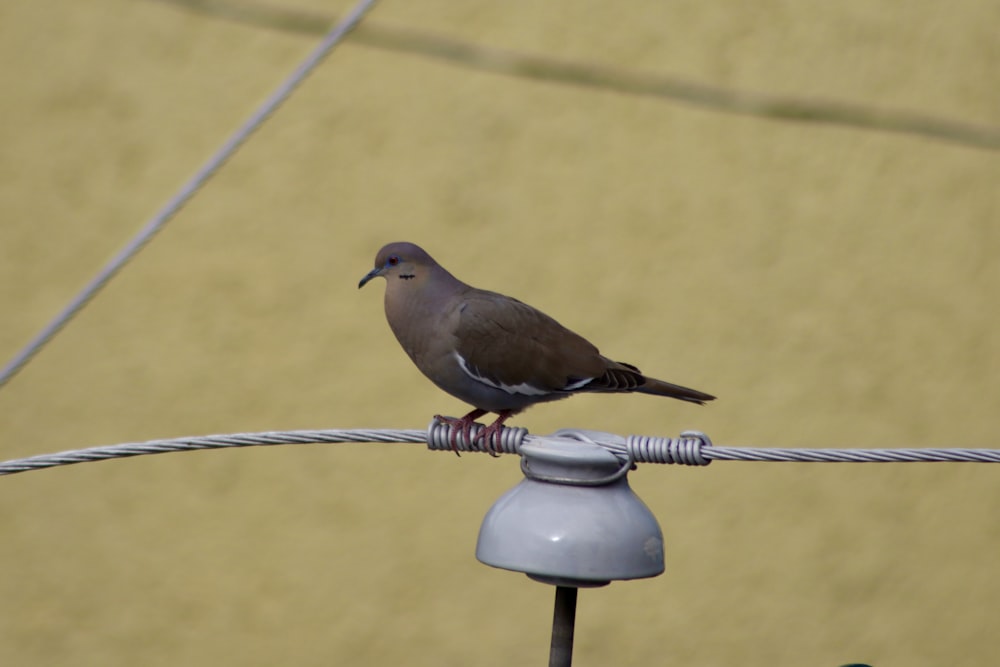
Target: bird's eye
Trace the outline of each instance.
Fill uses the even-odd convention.
[[[399,256],[393,255],[388,258],[387,264],[391,266],[395,266],[399,264],[400,260]]]

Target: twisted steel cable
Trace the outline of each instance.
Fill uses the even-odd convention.
[[[426,443],[430,450],[451,452],[453,440],[456,452],[481,452],[518,454],[523,444],[541,444],[556,437],[600,445],[623,459],[638,463],[655,463],[705,466],[715,461],[862,463],[955,462],[1000,463],[1000,449],[942,448],[855,449],[837,448],[823,449],[801,448],[728,447],[714,445],[706,435],[695,431],[686,431],[676,438],[645,436],[623,436],[593,431],[565,429],[548,436],[532,436],[523,428],[503,428],[498,442],[487,444],[476,438],[480,429],[474,428],[469,438],[434,420],[426,430],[368,429],[337,429],[278,431],[185,437],[78,449],[0,462],[0,476],[72,464],[160,453],[255,446],[325,443]]]

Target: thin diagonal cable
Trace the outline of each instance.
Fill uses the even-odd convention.
[[[407,27],[403,28],[366,23],[354,37],[355,44],[426,57],[455,65],[503,75],[670,100],[716,111],[790,122],[830,124],[859,129],[919,136],[990,150],[1000,150],[1000,127],[977,124],[900,109],[872,107],[826,99],[813,99],[739,90],[684,80],[673,76],[638,72],[601,65],[558,60],[549,56],[522,53],[493,48]],[[324,31],[330,20],[329,14],[291,9],[265,2],[221,0],[155,0],[198,12],[252,25],[308,34]]]
[[[279,87],[139,232],[125,247],[121,249],[54,319],[50,322],[0,370],[0,387],[2,387],[36,355],[81,309],[88,304],[107,283],[134,257],[228,160],[241,146],[291,94],[324,58],[361,20],[377,0],[361,0],[352,11],[329,32],[319,45]]]

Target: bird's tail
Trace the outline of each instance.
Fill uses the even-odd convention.
[[[646,377],[644,383],[634,389],[636,392],[669,397],[698,404],[703,404],[706,402],[714,400],[716,397],[706,393],[689,388],[666,382],[653,378]]]

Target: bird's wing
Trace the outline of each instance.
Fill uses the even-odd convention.
[[[470,290],[460,302],[456,338],[459,342],[456,352],[465,371],[489,385],[514,393],[541,395],[578,390],[593,390],[589,385],[606,374],[608,360],[601,356],[596,347],[549,316],[515,299],[484,290]]]

